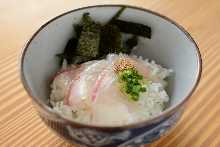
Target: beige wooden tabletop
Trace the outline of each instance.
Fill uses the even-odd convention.
[[[117,0],[95,0],[87,2],[84,0],[19,0],[1,0],[0,3],[0,146],[4,147],[43,146],[71,146],[63,140],[58,137],[48,129],[46,127],[39,118],[29,98],[23,88],[19,79],[18,68],[18,58],[22,47],[38,27],[50,19],[66,11],[80,7],[97,4],[116,3],[134,5],[150,9],[156,11],[173,19],[187,29],[198,43],[203,59],[203,72],[201,81],[196,91],[191,98],[184,114],[177,126],[169,133],[158,141],[150,145],[152,147],[220,147],[220,69],[220,0]]]

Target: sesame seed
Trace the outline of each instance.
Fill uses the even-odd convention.
[[[120,58],[120,59],[116,61],[113,65],[113,70],[117,73],[126,69],[128,69],[135,68],[132,60],[128,58]]]

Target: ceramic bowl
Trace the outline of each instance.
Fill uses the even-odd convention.
[[[48,103],[50,88],[51,77],[58,71],[59,66],[56,54],[62,52],[68,40],[71,36],[73,32],[73,24],[78,24],[83,13],[89,12],[93,19],[103,23],[109,20],[123,5],[97,5],[76,9],[60,15],[47,22],[32,36],[26,45],[22,53],[20,71],[23,84],[26,90],[32,99],[43,121],[53,130],[59,135],[74,144],[85,146],[107,146],[111,147],[116,146],[137,146],[149,143],[157,139],[177,122],[181,115],[185,104],[197,86],[201,73],[201,59],[198,47],[193,39],[185,29],[170,19],[155,12],[138,7],[128,6],[120,17],[122,19],[147,25],[152,28],[152,39],[141,39],[141,48],[134,53],[153,60],[166,67],[174,70],[174,74],[169,79],[168,93],[171,99],[169,106],[163,113],[151,119],[142,122],[121,126],[100,126],[80,124],[58,114],[52,110]]]

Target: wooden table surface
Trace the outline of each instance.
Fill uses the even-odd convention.
[[[96,4],[117,3],[135,5],[150,9],[156,11],[169,17],[185,27],[191,34],[199,45],[203,60],[203,71],[201,81],[196,91],[191,98],[187,106],[187,109],[175,128],[169,133],[158,141],[150,145],[152,147],[220,147],[220,75],[220,13],[220,1],[218,0],[138,0],[122,0],[118,1],[112,0],[94,0],[89,2],[73,0],[21,0],[17,1],[13,0],[9,0],[5,1],[1,0],[0,3],[0,96],[0,146],[4,147],[43,146],[72,146],[63,140],[50,131],[39,118],[28,96],[24,90],[19,79],[18,68],[18,60],[21,49],[27,40],[42,24],[59,14],[75,8]]]

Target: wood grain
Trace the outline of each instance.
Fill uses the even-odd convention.
[[[202,78],[200,84],[188,103],[187,108],[183,116],[174,129],[169,133],[156,142],[147,146],[154,147],[220,147],[220,93],[219,89],[220,85],[220,33],[220,0],[183,0],[123,0],[119,1],[113,0],[96,0],[87,2],[83,1],[69,0],[63,1],[53,0],[23,0],[17,1],[9,0],[7,1],[0,1],[0,79],[0,146],[6,147],[13,146],[17,147],[28,146],[54,146],[58,147],[73,146],[58,137],[45,126],[38,116],[29,98],[23,88],[19,79],[18,68],[18,61],[21,50],[26,41],[33,33],[37,28],[48,20],[61,13],[79,7],[97,4],[116,3],[134,5],[150,9],[156,11],[173,19],[186,28],[194,38],[198,44],[202,55],[203,63],[203,69]]]

